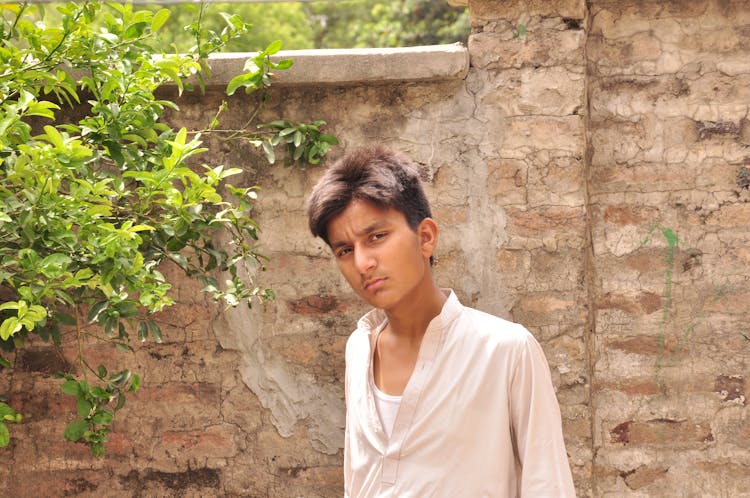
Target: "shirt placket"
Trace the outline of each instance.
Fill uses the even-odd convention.
[[[383,456],[382,465],[382,486],[393,486],[397,480],[401,452],[407,436],[414,422],[414,418],[421,395],[429,377],[441,340],[441,333],[442,329],[437,320],[431,323],[424,335],[415,367],[403,393],[401,403],[396,416],[392,433]]]

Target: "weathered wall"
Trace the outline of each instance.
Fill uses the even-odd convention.
[[[594,266],[591,278],[595,312],[592,341],[593,394],[592,403],[596,494],[603,496],[748,496],[750,492],[750,413],[747,408],[746,383],[750,367],[750,346],[748,330],[750,286],[750,207],[747,184],[741,176],[750,164],[750,4],[744,1],[656,2],[593,1],[589,14],[588,58],[590,212]]]
[[[743,1],[472,0],[471,68],[465,80],[273,88],[267,117],[322,118],[343,141],[332,156],[365,142],[382,142],[405,150],[420,163],[441,232],[436,273],[439,284],[453,287],[464,303],[526,324],[545,348],[561,405],[568,452],[580,496],[742,496],[750,491],[750,417],[744,396],[750,357],[748,298],[750,274],[750,116],[750,5]],[[129,401],[104,460],[93,460],[85,447],[62,442],[60,434],[73,405],[44,374],[60,368],[60,360],[42,347],[23,353],[14,372],[0,376],[0,389],[28,419],[12,430],[15,437],[0,468],[0,495],[333,497],[341,494],[343,348],[348,334],[365,308],[348,289],[322,243],[308,237],[303,202],[321,170],[300,171],[264,165],[251,148],[208,141],[215,161],[246,167],[245,183],[263,186],[256,216],[264,230],[262,241],[271,260],[260,278],[279,295],[274,303],[221,315],[192,282],[181,280],[176,296],[180,304],[161,318],[167,344],[146,347],[125,361],[143,373],[145,387]],[[203,97],[185,96],[172,122],[191,127],[206,123],[223,97],[217,91]],[[232,97],[227,126],[242,124],[253,105],[251,98]],[[109,349],[91,349],[91,357],[119,358]],[[521,23],[527,34],[516,39]]]

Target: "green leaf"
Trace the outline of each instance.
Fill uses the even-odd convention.
[[[13,309],[14,310],[18,310],[21,304],[17,301],[9,301],[4,303],[0,304],[0,311],[5,310]]]
[[[0,338],[3,340],[7,340],[22,328],[22,324],[17,317],[10,317],[5,319],[0,326]]]
[[[253,73],[244,73],[246,74],[241,74],[231,79],[227,86],[226,94],[230,96],[234,94],[236,90],[242,87],[257,86],[253,84],[257,78],[257,75]]]
[[[64,436],[67,440],[72,441],[78,441],[84,434],[88,430],[89,426],[89,422],[85,421],[86,420],[77,419],[67,425],[64,432]]]
[[[88,323],[93,323],[99,320],[102,312],[108,307],[109,303],[108,301],[100,301],[93,305],[90,310],[87,319]]]
[[[90,413],[93,408],[93,404],[89,401],[82,397],[77,398],[77,413],[80,418],[84,419],[88,417]]]
[[[131,375],[130,371],[126,369],[126,370],[121,371],[111,375],[109,382],[115,386],[120,387],[126,383],[130,379]]]
[[[170,16],[170,13],[168,9],[161,9],[155,13],[153,18],[151,22],[151,30],[154,32],[158,31],[166,22]]]
[[[126,318],[132,318],[138,314],[138,310],[137,303],[131,300],[125,300],[115,306],[115,308],[119,313],[121,317]]]
[[[158,324],[156,322],[150,321],[148,323],[151,334],[153,338],[156,343],[162,343],[163,339],[162,333],[160,328]]]
[[[318,138],[319,141],[325,142],[332,145],[337,145],[339,142],[336,136],[335,136],[331,134],[321,134]]]
[[[107,425],[111,423],[113,419],[113,414],[106,410],[97,411],[93,416],[92,420],[95,424],[100,425]]]
[[[91,388],[91,394],[96,398],[102,400],[108,400],[111,396],[109,392],[106,390],[98,386],[95,386]]]
[[[264,141],[263,143],[262,141],[262,147],[264,152],[266,156],[267,161],[271,164],[274,164],[275,160],[275,153],[273,148],[269,143]]]
[[[61,276],[67,269],[72,260],[67,255],[60,253],[54,253],[44,258],[40,264],[40,269],[44,275],[50,278],[56,278]]]
[[[134,392],[136,392],[139,388],[141,384],[141,380],[139,376],[137,374],[133,374],[131,384],[129,390],[129,391]]]
[[[282,47],[282,42],[281,40],[277,40],[268,45],[264,52],[268,55],[272,55],[277,53]]]
[[[274,66],[277,69],[284,70],[290,68],[293,64],[293,60],[291,59],[285,59],[276,63]]]
[[[7,427],[4,423],[0,422],[0,447],[5,447],[9,444],[10,440],[10,435],[9,431]]]
[[[68,313],[63,312],[59,312],[55,314],[55,315],[60,323],[67,326],[72,326],[76,324],[76,320],[73,316]]]
[[[44,127],[45,135],[42,136],[47,139],[54,146],[59,149],[64,149],[64,141],[62,136],[56,128],[52,126],[46,125]]]
[[[14,419],[16,414],[15,410],[5,403],[4,402],[0,402],[0,418],[4,418],[7,416],[12,416]]]
[[[147,339],[149,331],[148,328],[148,323],[143,321],[141,321],[138,326],[137,336],[140,341],[143,342]]]
[[[104,445],[100,442],[96,442],[91,444],[90,448],[92,453],[95,457],[101,457],[104,455],[105,451]]]
[[[77,396],[81,392],[79,384],[76,380],[69,379],[62,384],[61,389],[64,393]]]

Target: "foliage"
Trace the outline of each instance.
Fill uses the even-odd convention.
[[[218,32],[202,25],[205,4],[187,29],[195,44],[181,56],[160,51],[158,34],[169,18],[169,10],[133,10],[132,5],[90,1],[59,6],[57,22],[46,24],[40,5],[0,4],[0,241],[0,349],[13,353],[32,334],[59,346],[70,341],[78,346],[79,379],[69,372],[61,373],[63,391],[77,398],[77,417],[65,430],[66,439],[86,441],[95,455],[102,455],[109,428],[128,391],[136,391],[141,379],[127,370],[109,374],[105,365],[90,366],[82,354],[85,341],[98,339],[130,352],[136,342],[162,342],[162,333],[153,315],[174,303],[169,294],[171,286],[158,267],[167,260],[204,284],[206,292],[229,305],[272,298],[274,294],[247,277],[263,267],[264,257],[257,252],[258,224],[248,215],[257,197],[257,187],[236,187],[226,182],[241,169],[198,162],[204,151],[201,131],[267,148],[280,141],[251,125],[265,99],[242,130],[220,130],[218,116],[202,131],[174,130],[161,120],[166,110],[177,110],[177,104],[154,95],[160,86],[171,82],[181,91],[204,84],[210,73],[206,58],[251,28],[238,15],[223,15],[224,25]],[[271,80],[270,71],[288,68],[292,61],[270,61],[282,45],[273,43],[253,57],[227,91],[265,92]],[[297,144],[297,132],[323,125],[321,121],[310,124],[287,123],[295,138],[290,158],[318,162],[334,139],[325,134],[304,134]],[[0,446],[7,444],[5,422],[21,421],[6,404],[0,404]],[[60,106],[72,106],[84,116],[64,122]],[[228,234],[229,242],[219,246],[213,241],[218,233]],[[0,357],[2,367],[11,368],[10,360]],[[224,282],[217,281],[217,271],[228,276]]]
[[[468,9],[452,7],[446,1],[420,0],[329,0],[313,2],[214,3],[210,11],[202,11],[200,5],[188,2],[175,5],[160,32],[161,49],[165,51],[187,51],[196,42],[190,29],[183,29],[202,15],[201,24],[205,30],[219,32],[226,23],[220,12],[229,12],[252,23],[253,29],[244,31],[228,41],[224,51],[249,52],[255,47],[266,46],[280,39],[287,49],[378,47],[411,46],[450,43],[466,41],[470,29]],[[144,5],[143,8],[155,12],[161,8],[157,5]],[[95,19],[94,25],[100,25]]]
[[[338,2],[314,2],[303,5],[313,25],[316,48],[383,47],[412,46],[451,43],[467,40],[469,31],[468,9],[461,9],[451,6],[445,1],[421,0],[391,0],[387,1],[367,0],[345,0]]]
[[[280,144],[284,144],[287,153],[285,161],[285,166],[291,166],[296,161],[302,160],[309,164],[318,164],[331,146],[338,143],[337,138],[330,134],[322,133],[321,128],[327,122],[320,120],[308,124],[298,123],[287,120],[277,120],[270,123],[258,126],[270,130],[272,135],[270,139],[261,142],[269,162],[274,163],[275,159],[274,147]]]
[[[0,447],[7,446],[10,440],[10,433],[6,423],[20,423],[23,417],[12,408],[4,402],[0,402]]]
[[[96,456],[102,456],[105,450],[104,445],[116,412],[125,405],[125,392],[135,392],[140,384],[140,378],[128,370],[124,370],[107,376],[107,368],[99,364],[95,375],[100,381],[104,382],[104,386],[90,386],[86,380],[77,381],[71,374],[58,374],[57,377],[66,379],[61,387],[63,392],[76,397],[76,405],[78,418],[68,424],[64,432],[64,437],[70,441],[77,441],[82,439],[90,446],[92,453]],[[114,406],[107,410],[108,405],[116,400]]]

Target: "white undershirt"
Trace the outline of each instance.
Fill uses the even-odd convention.
[[[370,376],[370,382],[374,395],[375,405],[382,425],[389,438],[392,432],[398,410],[403,396],[390,395],[382,392],[375,384],[374,379]]]

